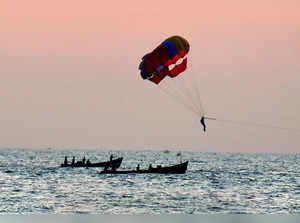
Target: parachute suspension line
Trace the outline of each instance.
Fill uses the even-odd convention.
[[[197,106],[197,102],[196,104],[189,95],[189,91],[184,84],[184,82],[182,78],[184,76],[179,76],[175,78],[170,78],[167,83],[167,86],[171,86],[172,89],[179,95],[180,95],[182,100],[184,100],[185,103],[194,108],[197,112],[198,116],[200,116],[201,112],[199,108],[199,106]]]
[[[193,90],[192,85],[188,83],[187,73],[186,75],[182,76],[184,75],[178,76],[176,80],[174,78],[174,83],[176,83],[178,87],[183,89],[182,92],[186,94],[187,101],[191,101],[189,102],[198,110],[199,114],[200,117],[202,113],[201,111],[201,107],[197,101],[197,98],[195,96],[195,92],[193,92]]]
[[[180,87],[176,85],[176,81],[178,77],[176,78],[168,78],[168,80],[166,81],[162,81],[158,86],[162,87],[166,92],[164,93],[168,93],[171,97],[172,96],[174,100],[178,101],[182,104],[185,104],[185,107],[189,107],[194,110],[194,113],[197,113],[198,116],[200,112],[198,110],[196,106],[189,102],[190,101],[188,97],[184,93]]]
[[[198,83],[198,80],[195,75],[194,69],[193,66],[194,68],[192,61],[192,57],[190,56],[189,58],[190,62],[191,63],[189,63],[192,82],[193,87],[195,90],[197,97],[201,112],[201,116],[204,116],[204,107],[203,107],[200,95]]]
[[[177,91],[173,89],[169,88],[169,86],[162,85],[158,85],[159,89],[161,90],[167,95],[171,98],[178,103],[182,105],[187,109],[193,113],[197,115],[198,115],[198,112],[194,107],[187,103],[186,102],[183,96]]]
[[[185,107],[185,108],[193,113],[197,116],[199,115],[197,114],[199,114],[197,110],[195,110],[195,108],[186,103],[181,97],[178,97],[178,95],[174,94],[162,87],[162,85],[158,85],[159,89],[162,91],[171,98],[178,103],[179,103]]]
[[[195,101],[194,102],[194,98],[188,87],[187,87],[185,82],[183,76],[179,76],[175,78],[170,78],[170,80],[168,80],[168,85],[172,86],[174,90],[176,90],[180,95],[181,93],[182,98],[185,102],[191,106],[196,110],[198,115],[201,116],[201,111],[199,107]]]
[[[203,107],[200,94],[199,89],[196,78],[195,79],[195,75],[193,71],[189,72],[191,73],[191,76],[193,80],[192,83],[193,87],[195,90],[197,97],[199,105],[201,112],[201,116],[204,116],[204,107]]]

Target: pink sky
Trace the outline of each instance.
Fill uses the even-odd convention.
[[[184,108],[173,102],[149,82],[141,80],[137,68],[141,57],[154,48],[169,36],[176,34],[184,36],[191,44],[190,60],[198,77],[201,99],[207,114],[223,119],[245,122],[252,122],[299,129],[300,58],[300,2],[296,0],[278,1],[273,0],[247,1],[230,0],[226,1],[128,1],[46,1],[29,0],[25,1],[5,0],[0,2],[0,74],[1,78],[0,87],[1,112],[0,119],[0,147],[19,147],[42,148],[46,147],[67,148],[141,149],[184,149],[198,151],[270,152],[299,152],[299,132],[268,128],[257,128],[212,121],[208,122],[208,132],[202,133],[197,118]]]

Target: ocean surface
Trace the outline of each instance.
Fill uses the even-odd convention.
[[[117,175],[99,175],[100,168],[59,168],[66,155],[70,159],[74,155],[78,161],[84,156],[92,162],[106,161],[112,153],[116,157],[122,156],[124,159],[120,169],[134,169],[139,163],[141,169],[148,168],[150,162],[154,167],[158,164],[167,165],[175,164],[180,162],[180,158],[175,151],[168,152],[164,151],[130,151],[70,150],[46,149],[41,150],[27,149],[0,149],[0,214],[141,214],[279,214],[283,213],[294,214],[300,214],[300,154],[267,154],[225,153],[208,153],[182,152],[182,161],[188,160],[189,164],[186,174],[178,175],[141,174]]]

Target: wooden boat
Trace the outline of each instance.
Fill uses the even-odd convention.
[[[103,167],[112,168],[116,169],[120,167],[121,163],[122,163],[123,157],[119,157],[121,158],[114,159],[110,161],[94,163],[84,163],[81,161],[79,161],[73,164],[70,163],[66,164],[61,164],[61,167]]]
[[[188,161],[181,163],[176,165],[164,167],[160,166],[160,165],[155,168],[151,168],[143,170],[135,169],[137,170],[117,170],[111,169],[101,171],[100,174],[183,174],[186,172],[188,164]]]

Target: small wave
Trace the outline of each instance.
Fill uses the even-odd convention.
[[[208,210],[216,212],[218,212],[223,210],[223,208],[215,206],[211,207],[208,207]]]
[[[56,195],[55,198],[65,198],[67,196],[63,195],[59,194],[60,195]]]
[[[85,210],[78,210],[74,212],[77,214],[89,214],[92,212]]]
[[[20,189],[15,189],[11,191],[15,192],[22,192],[22,190]]]

